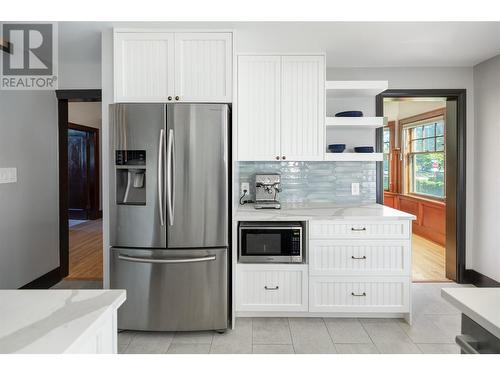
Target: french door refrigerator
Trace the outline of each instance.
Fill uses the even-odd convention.
[[[160,331],[221,330],[227,329],[228,315],[228,223],[229,208],[228,167],[229,163],[228,138],[230,110],[227,104],[115,104],[110,106],[111,169],[110,200],[111,288],[127,289],[127,300],[118,312],[118,328],[123,329]]]

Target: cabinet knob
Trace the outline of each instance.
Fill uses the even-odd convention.
[[[172,100],[172,96],[168,96],[168,100],[171,101]]]
[[[180,99],[179,96],[175,96],[175,100],[179,100]]]
[[[286,156],[282,156],[282,159],[285,160],[286,160]]]
[[[278,156],[276,156],[276,160],[279,160],[281,158]]]

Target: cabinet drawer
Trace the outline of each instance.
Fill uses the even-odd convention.
[[[366,313],[373,312],[382,312],[386,313],[395,312],[409,312],[409,290],[410,286],[409,277],[328,277],[316,276],[310,278],[309,305],[309,312],[362,312]]]
[[[252,265],[238,265],[237,270],[237,288],[236,305],[237,311],[308,311],[308,282],[307,265]]]
[[[310,266],[309,271],[311,276],[316,275],[395,275],[402,276],[410,274],[410,241],[390,241],[374,240],[370,241],[360,240],[355,241],[341,240],[311,240],[309,248],[309,259]]]
[[[409,239],[410,234],[409,221],[405,220],[399,221],[379,221],[375,222],[349,221],[310,221],[310,239],[331,239],[335,238],[356,239]]]

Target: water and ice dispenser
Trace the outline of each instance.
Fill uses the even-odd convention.
[[[116,184],[116,203],[124,205],[146,205],[146,150],[117,150],[115,156]]]

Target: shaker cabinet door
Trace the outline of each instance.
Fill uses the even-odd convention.
[[[114,66],[115,102],[166,102],[169,96],[174,97],[174,34],[161,32],[116,32],[114,39]]]
[[[232,33],[205,32],[203,33],[175,33],[175,100],[186,102],[214,102],[231,103],[232,94]]]
[[[281,56],[238,56],[238,89],[237,122],[238,160],[242,161],[263,160],[277,160],[280,155],[280,105],[281,77]]]
[[[282,56],[281,134],[281,158],[287,160],[323,160],[325,151],[324,143],[325,97],[325,69],[324,56]]]

